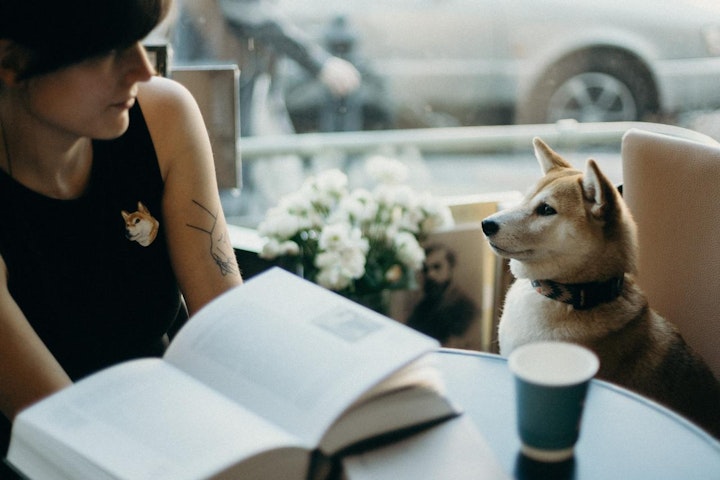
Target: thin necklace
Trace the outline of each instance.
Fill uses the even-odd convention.
[[[7,164],[8,171],[9,177],[14,179],[12,169],[12,162],[8,145],[6,130],[4,126],[4,123],[0,115],[0,128],[2,131],[3,148],[4,147]]]

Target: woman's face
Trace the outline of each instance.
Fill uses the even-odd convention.
[[[123,50],[114,50],[106,54],[92,58],[47,74],[31,78],[23,82],[20,87],[23,91],[24,105],[29,115],[43,125],[71,135],[101,139],[110,139],[118,137],[126,131],[129,121],[128,112],[136,100],[139,82],[149,80],[154,73],[154,69],[148,58],[142,45],[138,42]]]

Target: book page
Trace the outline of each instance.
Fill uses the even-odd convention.
[[[505,472],[486,440],[467,416],[463,415],[396,443],[360,454],[346,457],[342,460],[343,466],[343,480],[432,480],[443,479],[466,480],[511,480],[511,476]]]
[[[176,337],[166,353],[166,360],[256,412],[315,444],[338,415],[365,391],[394,371],[438,346],[435,340],[356,304],[334,293],[280,269],[276,268],[255,277],[212,302],[191,319]]]
[[[89,377],[35,405],[20,414],[14,424],[13,439],[7,459],[31,478],[64,479],[162,479],[175,480],[209,478],[233,464],[267,450],[289,447],[296,450],[302,446],[299,440],[213,391],[160,359],[144,359],[124,363]],[[296,455],[297,478],[303,479],[307,473],[309,453],[304,453],[304,459]],[[263,474],[273,473],[272,462]],[[35,452],[47,461],[36,461]]]

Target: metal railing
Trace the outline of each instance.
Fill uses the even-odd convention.
[[[623,136],[629,129],[637,128],[686,138],[705,143],[716,143],[711,137],[685,128],[663,124],[640,122],[585,123],[572,121],[561,121],[554,124],[462,127],[350,132],[310,133],[239,138],[238,145],[243,161],[252,161],[261,158],[276,155],[291,154],[309,157],[331,150],[349,154],[364,153],[382,147],[401,147],[412,146],[424,153],[479,153],[497,151],[527,150],[531,146],[533,137],[539,136],[558,148],[573,148],[589,146],[616,146],[618,150]]]

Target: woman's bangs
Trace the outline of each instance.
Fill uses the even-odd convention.
[[[14,40],[30,48],[34,53],[34,59],[23,76],[26,77],[46,73],[110,51],[114,49],[127,47],[147,36],[164,17],[169,2],[165,0],[77,0],[61,2],[56,0],[50,1],[29,1],[46,8],[44,15],[39,9],[34,17],[35,23],[32,31],[17,35]]]

